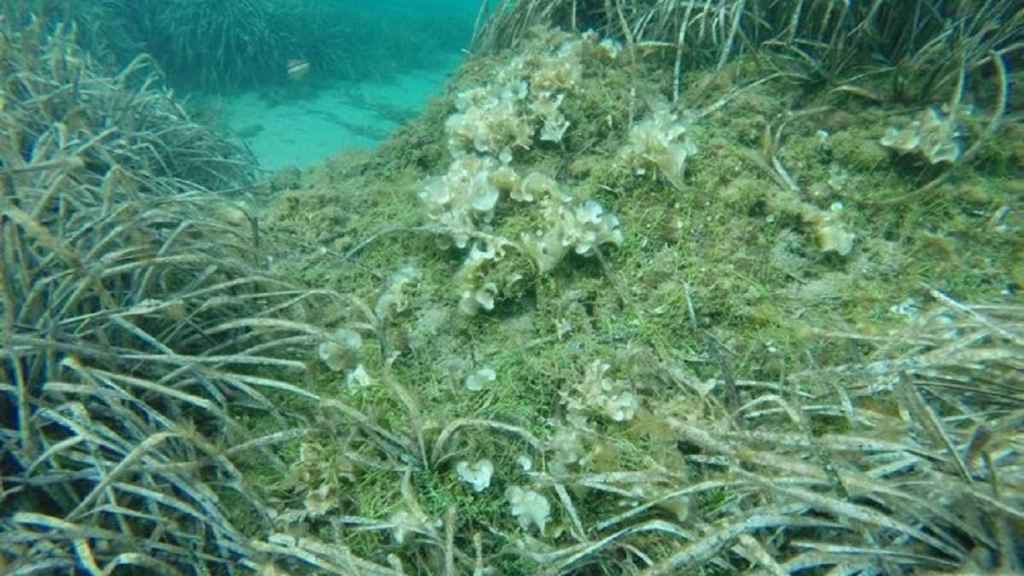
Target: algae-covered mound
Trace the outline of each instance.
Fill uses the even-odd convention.
[[[315,365],[310,385],[325,400],[292,458],[297,468],[287,479],[257,469],[286,510],[278,519],[281,546],[302,560],[279,566],[344,572],[349,553],[376,563],[382,573],[645,574],[994,572],[1020,570],[1022,310],[1017,295],[1022,277],[1021,129],[1007,90],[1020,20],[992,45],[968,82],[956,72],[942,78],[898,78],[899,82],[937,82],[925,98],[894,82],[901,69],[815,78],[802,68],[820,55],[773,49],[770,43],[753,52],[754,37],[732,53],[727,26],[713,57],[675,67],[675,45],[620,32],[614,8],[606,36],[537,28],[499,12],[515,40],[469,61],[448,92],[376,154],[341,157],[304,176],[298,188],[279,197],[264,221],[279,248],[277,272],[354,296],[355,304],[325,319],[340,331],[330,345],[346,361]],[[919,134],[915,146],[895,149],[893,131],[922,130],[922,111],[933,110],[927,137],[953,151],[949,161],[932,162]]]

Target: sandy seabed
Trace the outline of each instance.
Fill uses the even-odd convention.
[[[406,121],[416,117],[430,99],[441,90],[448,77],[461,64],[462,54],[453,54],[439,62],[438,68],[403,73],[385,81],[340,81],[331,83],[321,82],[317,85],[292,85],[275,92],[252,90],[222,100],[223,116],[227,128],[254,152],[263,170],[276,171],[290,167],[304,168],[312,166],[332,155],[348,150],[373,148],[388,138],[392,131]]]

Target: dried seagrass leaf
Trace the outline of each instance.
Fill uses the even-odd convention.
[[[556,493],[570,520],[572,529],[573,536],[578,540],[582,541],[586,541],[586,531],[583,526],[582,522],[569,494],[564,485],[560,483],[555,483],[554,486]]]
[[[902,443],[875,438],[868,435],[859,436],[848,434],[825,434],[812,437],[802,433],[769,432],[759,431],[734,431],[726,430],[716,433],[719,438],[747,443],[759,443],[774,449],[785,448],[810,449],[815,448],[836,452],[848,452],[858,454],[866,454],[876,452],[892,452],[899,453],[906,452],[925,456],[937,460],[940,453],[924,450],[911,443]]]
[[[82,498],[78,505],[65,516],[70,520],[78,519],[83,512],[122,472],[144,456],[152,449],[170,438],[183,437],[179,432],[160,432],[153,435],[136,445],[130,453],[115,467],[105,475],[89,494]]]
[[[455,505],[449,507],[445,516],[444,565],[444,572],[445,576],[458,576],[458,572],[456,568],[455,559],[456,552],[455,543],[456,524],[457,522]]]
[[[794,547],[813,550],[825,557],[833,558],[837,564],[843,561],[848,561],[861,557],[866,557],[870,559],[885,558],[889,561],[899,564],[914,567],[926,566],[948,570],[957,568],[960,564],[939,556],[918,554],[908,551],[895,549],[891,546],[884,548],[870,548],[826,542],[818,542],[795,540],[791,542]]]
[[[984,309],[980,307],[972,307],[958,302],[935,289],[929,289],[932,296],[950,308],[968,317],[994,334],[1006,339],[1019,347],[1024,346],[1024,333],[1017,332],[1011,324],[998,321],[982,313]]]
[[[447,444],[455,433],[465,427],[478,427],[491,428],[501,432],[509,433],[525,441],[537,452],[543,452],[543,444],[532,434],[523,428],[493,420],[464,418],[452,421],[440,433],[434,443],[433,452],[435,459],[446,453]]]
[[[55,573],[72,573],[78,564],[74,559],[53,558],[49,558],[37,560],[33,558],[26,561],[19,562],[13,566],[4,568],[13,568],[10,572],[5,572],[5,576],[26,576],[38,574]]]
[[[241,328],[255,328],[281,330],[304,333],[323,338],[329,337],[329,332],[304,323],[287,320],[268,318],[245,318],[230,321],[218,325],[207,330],[208,335],[215,335],[224,332],[237,330]]]
[[[41,244],[47,249],[58,256],[69,266],[76,269],[82,269],[82,263],[78,254],[67,248],[59,238],[55,237],[45,225],[41,224],[29,214],[5,201],[2,207],[3,215],[20,225],[23,230],[32,238]]]
[[[817,510],[830,513],[841,519],[852,519],[892,530],[924,543],[948,555],[961,561],[965,560],[966,552],[931,535],[882,512],[854,503],[837,499],[830,496],[791,486],[785,486],[773,480],[759,479],[775,493],[786,495],[806,503]]]
[[[55,456],[66,449],[72,448],[81,443],[89,440],[85,437],[77,435],[65,439],[51,446],[36,458],[25,470],[25,476],[31,476],[36,467],[48,462]]]
[[[140,568],[155,574],[168,574],[174,576],[184,576],[184,574],[171,565],[149,555],[135,552],[119,554],[106,563],[103,568],[103,574],[107,575],[115,573],[116,569],[121,566],[132,566]]]
[[[87,384],[78,384],[65,382],[49,381],[43,384],[43,395],[58,394],[64,396],[76,396],[91,397],[107,405],[111,411],[127,421],[135,421],[138,417],[131,409],[137,410],[142,413],[144,417],[164,428],[170,428],[174,426],[174,422],[157,410],[133,396],[125,392],[109,381],[101,383],[90,378],[86,375]]]
[[[788,574],[775,560],[767,549],[755,538],[749,534],[741,534],[738,538],[739,542],[734,550],[737,549],[753,564],[762,566],[767,572],[776,576],[787,576]]]
[[[783,562],[781,566],[789,574],[795,574],[802,571],[827,566],[833,566],[841,563],[842,559],[836,557],[832,554],[825,552],[811,551],[813,552],[801,552]]]
[[[388,452],[395,448],[399,448],[402,453],[415,453],[415,449],[409,441],[391,432],[376,424],[370,417],[340,401],[333,399],[324,399],[320,405],[331,408],[340,412],[376,436],[386,441],[385,446]]]
[[[293,289],[288,290],[270,291],[263,291],[257,294],[252,295],[252,300],[259,300],[263,301],[280,297],[292,297],[269,307],[261,309],[256,316],[263,318],[274,318],[276,313],[291,309],[301,303],[316,297],[324,297],[327,301],[337,300],[340,296],[336,291],[325,289]],[[317,328],[314,326],[307,326],[307,329],[312,328]]]
[[[255,550],[287,558],[297,559],[328,573],[343,576],[408,576],[403,572],[380,565],[353,555],[348,547],[332,543],[328,545],[311,538],[297,538],[290,535],[277,533],[270,535],[267,542],[253,541],[252,546]]]
[[[400,486],[403,504],[425,534],[429,536],[433,543],[439,544],[444,541],[436,529],[440,524],[440,519],[434,520],[420,505],[416,490],[412,481],[412,471],[408,468],[403,475]]]
[[[686,440],[707,450],[725,455],[731,459],[782,471],[794,478],[799,478],[806,482],[811,480],[832,486],[830,480],[821,468],[793,458],[787,455],[749,448],[735,444],[727,444],[703,429],[674,419],[669,419],[673,428],[681,433]],[[843,470],[842,481],[851,491],[860,490],[869,493],[878,493],[914,503],[926,503],[919,498],[893,487],[879,480],[852,470]]]
[[[215,356],[202,355],[194,356],[178,354],[167,348],[167,353],[159,354],[139,354],[125,353],[120,356],[125,359],[146,362],[156,362],[179,365],[192,366],[203,366],[212,364],[219,365],[230,364],[252,366],[262,366],[280,368],[288,368],[298,370],[305,370],[305,364],[297,361],[263,356],[248,356],[240,354],[219,355]]]
[[[315,344],[320,343],[318,339],[307,334],[300,334],[286,337],[274,336],[272,340],[259,343],[243,349],[239,349],[237,354],[245,356],[265,356],[267,353],[294,350],[307,351],[315,347]],[[253,333],[250,339],[255,340],[259,338],[266,339],[272,337],[268,334],[259,334]],[[240,338],[235,340],[234,344],[241,347],[247,339]]]
[[[203,373],[208,376],[220,378],[224,381],[232,384],[245,383],[291,393],[316,401],[321,401],[321,397],[313,393],[283,381],[270,378],[224,371],[207,368],[203,368]]]
[[[253,541],[251,545],[256,551],[300,561],[316,568],[329,574],[349,576],[355,576],[356,572],[352,566],[340,567],[321,559],[315,554],[299,546],[299,540],[289,535],[283,534],[272,534],[268,542]]]
[[[27,527],[36,526],[46,528],[49,541],[63,541],[72,542],[83,537],[100,541],[127,542],[132,540],[124,534],[94,526],[74,523],[40,513],[28,512],[18,512],[11,516],[10,521],[16,525]],[[159,542],[148,542],[147,545],[155,549],[178,554],[189,554],[187,549]]]
[[[642,576],[667,576],[684,573],[682,571],[695,569],[703,565],[727,547],[732,545],[740,535],[767,528],[784,527],[792,523],[793,519],[790,515],[779,514],[773,509],[761,509],[747,512],[740,518],[731,518],[718,524],[698,540],[687,545],[682,549],[641,573]]]
[[[91,509],[89,516],[107,515],[119,517],[119,520],[132,519],[136,519],[152,523],[153,526],[158,526],[167,521],[167,518],[159,515],[125,507],[114,504],[105,504]]]
[[[1019,522],[1024,522],[1024,508],[1019,507],[1012,504],[997,496],[994,496],[985,491],[979,490],[975,488],[964,487],[963,490],[973,498],[990,506],[995,510],[1008,516],[1015,519]]]
[[[552,564],[551,569],[545,570],[545,574],[567,574],[573,572],[583,562],[609,549],[632,536],[638,534],[654,533],[684,540],[690,538],[689,534],[673,524],[662,520],[653,520],[623,529],[597,540],[585,542],[565,549],[561,549],[546,557],[542,565]]]
[[[893,517],[908,517],[934,526],[934,519],[938,518],[973,536],[980,542],[989,542],[990,538],[955,514],[936,506],[925,497],[902,489],[883,480],[885,468],[877,468],[880,478],[846,469],[841,472],[842,481],[851,493],[870,494],[873,498],[882,499],[893,511]],[[686,439],[707,449],[726,454],[733,458],[785,472],[791,477],[774,479],[780,486],[784,483],[793,485],[811,482],[826,486],[828,478],[819,467],[796,461],[786,455],[745,448],[741,445],[727,444],[692,425],[675,422],[672,426],[681,431]],[[946,547],[957,546],[955,538],[950,532],[936,527],[936,536],[946,539]],[[895,470],[902,469],[913,462],[897,461]],[[760,477],[750,477],[761,482]]]
[[[711,480],[698,483],[679,490],[674,490],[617,515],[604,520],[595,525],[594,529],[599,532],[620,524],[666,502],[682,497],[709,491],[729,489],[735,490],[754,485],[750,482],[733,480]]]
[[[77,539],[74,543],[74,549],[79,561],[81,567],[85,568],[88,573],[94,576],[103,576],[101,569],[97,564],[88,540],[84,539]]]
[[[112,372],[98,368],[81,365],[76,366],[65,361],[65,365],[82,371],[99,380],[117,382],[136,388],[155,393],[193,405],[218,416],[222,416],[220,410],[210,401],[145,379],[124,374]],[[222,418],[227,419],[225,414]]]
[[[252,439],[224,450],[224,456],[231,456],[237,453],[274,444],[292,441],[303,437],[309,433],[311,429],[305,428],[297,428],[269,434]]]
[[[739,407],[736,411],[737,415],[749,412],[754,408],[764,404],[772,403],[778,405],[789,418],[791,422],[799,424],[801,420],[800,416],[796,409],[788,402],[780,396],[775,394],[765,394],[753,399]]]
[[[197,520],[202,523],[207,522],[211,519],[205,512],[198,509],[187,502],[171,494],[155,490],[151,487],[144,486],[122,482],[113,482],[112,486],[118,491],[138,496],[146,500],[154,502]]]
[[[945,432],[944,428],[938,417],[925,400],[921,394],[912,383],[909,376],[903,374],[896,385],[896,389],[908,411],[925,430],[936,444],[942,445],[953,460],[962,479],[969,484],[974,482],[958,450]]]

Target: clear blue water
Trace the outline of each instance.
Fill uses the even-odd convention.
[[[255,153],[262,168],[271,171],[292,167],[311,167],[334,155],[355,149],[371,149],[387,139],[397,127],[420,113],[430,99],[442,90],[448,77],[459,67],[469,47],[481,0],[401,0],[371,3],[364,0],[308,0],[298,2],[306,13],[288,12],[281,27],[296,37],[289,41],[289,48],[255,78],[225,90],[199,90],[199,94],[213,94],[224,126]],[[287,60],[309,61],[310,71],[298,79],[286,76]]]

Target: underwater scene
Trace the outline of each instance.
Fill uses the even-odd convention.
[[[0,0],[0,575],[550,575],[1024,575],[1024,0]]]

